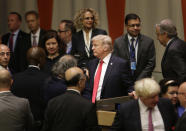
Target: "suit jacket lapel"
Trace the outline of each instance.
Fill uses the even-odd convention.
[[[165,106],[161,104],[161,103],[160,101],[157,105],[163,120],[165,129],[168,129],[167,125],[168,126],[170,124],[167,124],[168,120],[166,113],[165,115],[166,109],[164,112],[164,108],[161,107]]]
[[[137,64],[136,62],[137,66],[139,61],[140,63],[140,59],[142,52],[143,45],[142,44],[142,39],[143,39],[141,35],[139,35],[138,40],[138,44],[137,42],[138,46],[137,57]]]
[[[138,100],[135,100],[136,105],[135,103],[136,107],[136,108],[133,109],[136,110],[137,108],[137,111],[133,111],[133,116],[136,116],[136,122],[137,126],[135,127],[139,127],[138,130],[138,131],[142,131],[141,122],[141,120],[140,113]]]
[[[90,86],[91,84],[91,89],[93,89],[94,82],[94,78],[96,71],[99,61],[100,60],[96,58],[95,61],[95,62],[90,63],[93,64],[89,66],[93,67],[88,69],[92,70],[89,72],[94,72],[90,74],[90,78],[92,78],[90,82],[91,83]]]
[[[111,72],[115,63],[114,62],[115,60],[113,56],[112,58],[112,54],[108,64],[105,74],[102,86],[102,92],[104,88],[106,83],[107,83],[108,80]]]
[[[172,40],[168,45],[165,50],[161,63],[161,64],[162,69],[165,61],[166,56],[168,52],[169,47],[170,47],[174,40],[176,40],[176,38]]]
[[[124,47],[123,45],[122,47],[124,51],[124,52],[128,52],[125,54],[127,54],[127,58],[130,59],[129,47],[129,43],[128,36],[127,33],[123,38],[125,45],[124,43]]]

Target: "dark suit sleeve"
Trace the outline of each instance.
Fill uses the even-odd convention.
[[[175,131],[186,131],[186,113],[184,113],[180,119],[178,121],[176,125]]]
[[[101,130],[98,126],[97,114],[96,113],[96,108],[95,104],[92,104],[92,105],[87,115],[85,125],[86,123],[85,127],[86,125],[86,131],[101,131]]]
[[[49,100],[48,106],[45,112],[45,117],[42,130],[40,131],[51,131],[51,127],[52,129],[51,125],[53,125],[53,117],[54,119],[53,112],[54,112],[52,108],[53,106],[52,102],[50,101]]]
[[[128,90],[126,91],[131,92],[134,90],[133,87],[134,84],[132,78],[131,71],[129,67],[130,67],[129,64],[129,63],[130,62],[127,61],[123,62],[120,66],[120,70],[122,73],[122,79],[123,87],[128,88],[124,90]],[[125,92],[124,93],[125,95]]]
[[[151,42],[149,45],[148,52],[147,53],[149,54],[145,55],[149,58],[147,58],[147,62],[145,66],[145,67],[137,78],[137,80],[138,80],[142,78],[150,77],[151,76],[153,71],[155,67],[156,61],[156,56],[154,42],[152,39]]]
[[[186,58],[184,57],[183,57],[186,52],[186,45],[182,45],[178,48],[180,49],[174,49],[170,51],[169,56],[170,54],[169,58],[172,58],[168,60],[170,60],[172,64],[168,65],[171,66],[172,66],[173,72],[175,72],[177,74],[178,78],[180,78],[184,76],[186,76],[186,65],[185,67],[186,63]]]

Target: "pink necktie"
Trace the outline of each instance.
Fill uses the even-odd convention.
[[[97,70],[96,75],[94,79],[94,84],[92,98],[92,103],[95,103],[96,98],[97,94],[97,90],[99,85],[99,82],[101,74],[103,62],[103,60],[101,60],[99,66]]]
[[[152,118],[152,109],[147,109],[149,110],[148,123],[149,121],[148,126],[148,131],[153,131],[153,127]]]
[[[9,47],[11,52],[13,52],[13,38],[14,34],[13,33],[10,35],[9,42]]]

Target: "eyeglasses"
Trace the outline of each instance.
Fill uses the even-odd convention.
[[[170,92],[167,94],[174,95],[174,94],[178,95],[178,92]]]
[[[63,30],[63,31],[58,29],[58,31],[59,33],[66,32],[69,30]]]
[[[140,27],[142,25],[140,24],[130,24],[132,25],[128,25],[126,26],[132,27],[132,28],[136,26],[136,27]]]
[[[86,17],[83,19],[88,20],[94,20],[94,17]]]
[[[4,55],[9,56],[12,54],[9,52],[0,52],[0,56],[6,56]]]

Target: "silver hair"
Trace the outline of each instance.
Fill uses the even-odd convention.
[[[157,25],[155,26],[160,28],[160,34],[167,33],[168,37],[168,38],[172,38],[177,36],[177,31],[176,27],[170,19],[165,19],[161,21],[160,24],[155,24]]]
[[[144,98],[150,97],[154,95],[156,95],[160,93],[160,87],[159,85],[154,79],[150,78],[146,78],[139,80],[135,82],[134,88],[137,96],[140,97],[146,97]]]
[[[93,41],[101,41],[103,45],[107,45],[109,50],[112,51],[113,49],[112,40],[110,36],[106,35],[97,35],[93,37],[92,40]]]
[[[69,55],[65,55],[59,59],[54,65],[52,68],[52,74],[57,77],[61,78],[65,78],[65,71],[70,68],[73,67],[77,66],[77,61],[73,56]]]

